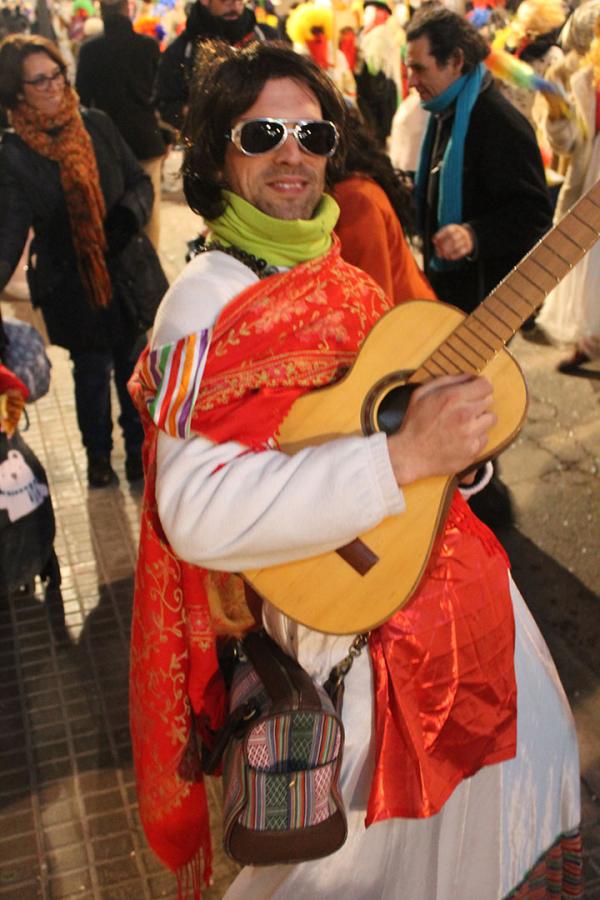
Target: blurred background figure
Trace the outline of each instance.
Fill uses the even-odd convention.
[[[340,207],[340,215],[335,230],[341,242],[341,253],[345,260],[369,273],[396,304],[412,299],[436,299],[433,291],[414,259],[405,236],[413,234],[414,222],[411,192],[362,120],[358,111],[352,109],[348,115],[348,151],[343,170],[336,177],[333,194]]]
[[[30,25],[30,19],[18,3],[3,3],[0,7],[0,38],[12,33],[17,33],[28,32]]]
[[[252,9],[241,0],[195,0],[189,10],[185,28],[161,55],[156,86],[156,101],[161,120],[171,131],[175,142],[182,126],[188,103],[188,87],[195,60],[197,42],[209,39],[221,39],[234,46],[243,46],[252,41],[264,41],[278,38],[278,32],[266,24],[259,25]]]
[[[3,489],[0,493],[0,601],[5,602],[9,595],[17,592],[21,595],[32,592],[36,577],[40,575],[44,588],[44,596],[55,635],[66,636],[64,610],[60,589],[61,579],[60,566],[54,548],[56,530],[54,513],[46,473],[38,458],[19,433],[18,427],[29,392],[25,384],[6,366],[0,362],[0,483]],[[0,319],[0,360],[2,360],[2,323]]]
[[[569,12],[567,5],[560,0],[523,0],[517,9],[514,17],[506,28],[497,32],[492,45],[494,49],[506,50],[520,60],[529,64],[537,75],[544,77],[547,69],[561,61],[563,53],[558,45],[560,33]],[[536,130],[541,130],[543,135],[544,102],[538,93],[500,81],[499,88],[504,94],[529,121]]]
[[[294,6],[286,20],[286,33],[297,53],[310,56],[313,60],[331,79],[341,92],[347,103],[352,105],[356,103],[356,83],[349,59],[352,59],[352,51],[346,48],[346,53],[341,50],[339,44],[340,35],[339,26],[347,24],[347,16],[342,17],[342,11],[336,12],[330,7],[309,0]]]
[[[415,190],[419,231],[422,236],[425,272],[437,296],[470,314],[486,296],[551,226],[551,206],[539,148],[531,125],[500,92],[483,63],[489,51],[486,42],[469,22],[441,7],[425,7],[413,17],[407,29],[409,83],[420,95],[422,107],[431,114],[420,153]],[[511,523],[513,516],[509,492],[497,476],[472,502],[477,515],[493,529]]]
[[[559,221],[572,205],[600,179],[600,107],[598,98],[600,89],[600,4],[591,0],[574,13],[574,35],[583,50],[590,23],[594,22],[595,36],[588,54],[580,59],[580,65],[569,75],[569,106],[551,103],[546,123],[548,138],[556,153],[568,156],[570,160],[563,186],[558,199],[555,221]],[[559,371],[570,374],[600,354],[600,307],[598,286],[600,282],[600,247],[597,243],[547,298],[536,322],[553,341],[572,345],[572,351],[558,365]],[[564,79],[564,71],[559,70],[549,75]]]
[[[152,97],[158,67],[160,52],[157,42],[148,36],[136,33],[130,20],[128,0],[104,0],[101,5],[104,28],[103,33],[85,41],[81,47],[77,64],[76,89],[83,105],[100,109],[109,115],[145,171],[151,179],[154,191],[154,201],[150,218],[145,229],[155,248],[158,249],[160,225],[161,166],[165,151],[165,143],[159,127]]]
[[[429,7],[414,16],[407,30],[409,83],[420,94],[422,107],[431,114],[420,156],[416,180],[416,198],[419,229],[422,236],[425,271],[438,297],[470,313],[551,226],[551,208],[540,152],[530,124],[500,92],[483,64],[489,47],[470,23],[440,7]]]
[[[384,149],[392,128],[392,121],[403,95],[401,65],[402,46],[405,42],[405,34],[392,0],[365,0],[362,27],[358,37],[359,57],[356,77],[358,106],[366,123]],[[398,4],[396,10],[404,10],[403,4]]]
[[[564,54],[563,59],[549,67],[546,73],[546,77],[560,85],[567,93],[570,89],[570,76],[581,67],[585,58],[589,52],[594,35],[596,22],[600,13],[600,0],[585,0],[572,13],[567,20],[560,34],[559,42]]]
[[[419,95],[415,90],[411,90],[399,106],[393,118],[389,143],[389,155],[394,168],[406,172],[414,182],[423,137],[429,118],[429,112],[422,107]]]
[[[121,307],[109,273],[110,266],[148,219],[153,197],[151,181],[143,171],[111,120],[99,110],[79,110],[78,97],[66,79],[66,66],[56,46],[40,36],[11,35],[0,43],[0,101],[10,112],[12,129],[4,133],[0,147],[0,291],[9,280],[20,259],[29,231],[33,229],[28,278],[32,302],[42,310],[50,341],[68,349],[72,359],[78,422],[88,461],[89,487],[104,487],[117,481],[111,465],[112,431],[110,388],[112,369],[121,409],[120,423],[126,445],[126,475],[132,482],[142,477],[141,454],[143,430],[126,388],[136,357],[137,332]]]

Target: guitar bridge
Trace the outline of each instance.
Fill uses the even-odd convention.
[[[361,576],[365,576],[380,559],[360,538],[356,538],[355,540],[337,549],[337,554],[357,572]]]

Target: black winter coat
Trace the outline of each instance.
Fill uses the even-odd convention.
[[[83,43],[79,51],[76,80],[76,86],[82,105],[101,109],[111,117],[137,158],[143,160],[159,157],[165,153],[165,145],[160,130],[152,99],[160,53],[157,43],[148,36],[135,33],[131,21],[123,15],[112,15],[105,20],[104,33],[93,37]]]
[[[65,198],[60,182],[58,164],[34,151],[13,132],[4,132],[0,146],[0,290],[5,286],[17,266],[27,240],[29,229],[33,228],[28,279],[33,305],[41,308],[51,342],[73,351],[94,349],[105,350],[120,339],[133,339],[134,335],[128,333],[129,324],[122,314],[118,298],[114,296],[109,308],[100,310],[92,306],[85,293],[78,271]],[[102,111],[82,110],[82,118],[93,142],[108,217],[118,206],[127,209],[126,217],[133,225],[132,233],[140,229],[148,220],[153,198],[152,184],[111,120]]]
[[[429,203],[424,216],[424,247],[425,271],[439,298],[468,312],[472,311],[547,231],[552,226],[552,210],[539,148],[532,127],[522,114],[489,82],[484,87],[472,110],[464,150],[462,222],[471,225],[477,239],[476,257],[473,261],[463,260],[455,270],[439,272],[430,268],[431,237],[438,228],[437,217],[438,182],[436,174],[431,174],[428,195]],[[442,114],[439,120],[439,141],[434,141],[433,158],[429,168],[435,172],[447,143],[453,116]]]

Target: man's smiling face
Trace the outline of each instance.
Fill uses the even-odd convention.
[[[230,142],[226,151],[224,172],[227,185],[232,191],[268,215],[286,220],[311,218],[324,190],[327,158],[314,156],[302,150],[293,134],[288,136],[283,145],[261,156],[246,156]],[[254,104],[241,116],[232,123],[232,127],[242,121],[258,118],[283,118],[287,120],[318,120],[323,117],[319,101],[308,87],[288,77],[268,80]]]

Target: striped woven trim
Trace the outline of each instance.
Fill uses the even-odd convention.
[[[303,768],[319,767],[336,759],[339,753],[341,738],[339,723],[333,715],[300,710],[292,714],[275,715],[258,723],[250,729],[246,738],[248,761],[249,766],[274,772],[298,771]]]
[[[244,776],[245,802],[238,815],[239,822],[253,831],[282,831],[299,830],[318,824],[333,815],[336,808],[331,793],[336,771],[336,763],[333,762],[318,769],[277,774],[261,772],[247,768]],[[238,793],[233,791],[230,800],[235,801]]]
[[[337,722],[333,716],[322,719],[318,724],[318,729],[314,736],[313,745],[313,752],[310,758],[310,764],[316,767],[324,764],[337,757],[339,750],[341,736],[339,727]]]
[[[506,900],[547,900],[552,897],[561,898],[584,897],[582,846],[581,834],[578,830],[561,836],[528,873],[523,882],[507,895]]]
[[[166,345],[151,351],[147,356],[145,366],[145,379],[156,386],[156,392],[147,402],[147,408],[154,423],[168,434],[175,437],[185,438],[190,435],[193,409],[199,390],[207,358],[211,332],[207,330],[201,330],[186,337],[175,343]]]

